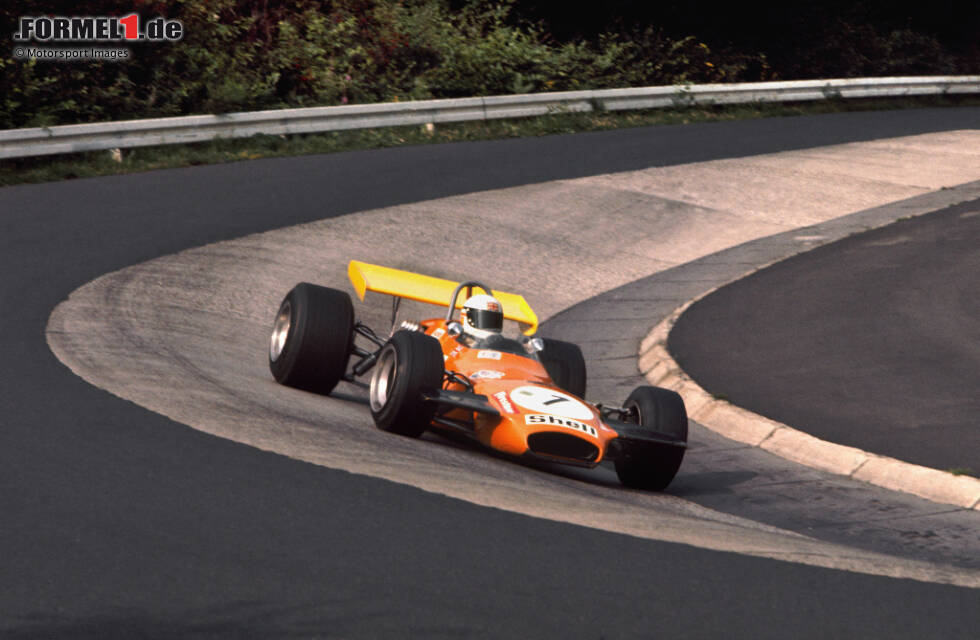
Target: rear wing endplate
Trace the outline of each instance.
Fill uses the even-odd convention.
[[[348,275],[359,298],[363,300],[367,290],[426,303],[448,307],[453,292],[459,283],[448,280],[352,260],[349,264]],[[502,303],[505,318],[521,323],[524,335],[533,335],[537,328],[538,320],[536,315],[522,296],[494,290],[490,293]],[[461,308],[466,299],[460,295],[455,308]]]

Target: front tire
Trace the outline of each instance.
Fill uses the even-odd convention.
[[[668,486],[678,472],[684,456],[685,448],[656,443],[643,443],[626,450],[623,456],[615,460],[615,469],[620,480],[625,486],[647,490],[662,491]],[[657,387],[640,386],[631,393],[623,405],[628,411],[627,421],[637,424],[673,440],[686,443],[688,434],[688,422],[686,408],[680,395],[673,391]]]
[[[370,384],[369,402],[372,416],[378,429],[410,437],[419,437],[431,423],[437,408],[437,404],[423,400],[423,392],[441,388],[444,371],[444,360],[440,343],[435,339],[420,332],[402,330],[395,332],[379,353]]]
[[[276,381],[287,386],[325,395],[329,394],[344,375],[348,362],[353,340],[354,314],[352,301],[346,292],[308,283],[298,283],[284,298],[277,313],[270,339],[269,366]]]

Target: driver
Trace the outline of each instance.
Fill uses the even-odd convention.
[[[461,312],[461,316],[464,335],[471,337],[475,341],[484,341],[494,336],[500,336],[503,326],[504,316],[501,303],[495,297],[484,294],[470,296],[465,302]]]

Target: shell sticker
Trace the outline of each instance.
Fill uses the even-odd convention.
[[[529,414],[525,416],[526,424],[531,425],[558,426],[579,431],[593,437],[598,437],[598,433],[595,427],[586,424],[573,419],[550,415]]]

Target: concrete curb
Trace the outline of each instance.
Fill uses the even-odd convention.
[[[762,449],[805,466],[863,481],[883,488],[912,494],[936,502],[980,511],[980,479],[967,476],[961,476],[822,440],[785,424],[777,422],[734,405],[709,393],[688,376],[667,350],[667,337],[678,319],[690,305],[726,285],[785,258],[813,249],[814,244],[765,263],[734,278],[720,283],[678,307],[651,330],[640,345],[638,366],[645,379],[652,384],[677,391],[683,396],[690,418],[727,438]],[[877,215],[874,226],[883,226],[908,214],[899,207],[894,218],[886,221]],[[967,192],[976,192],[978,183],[963,186]],[[766,241],[762,239],[742,246]]]

